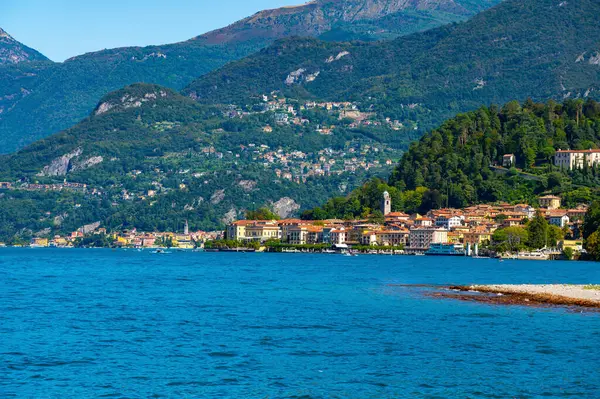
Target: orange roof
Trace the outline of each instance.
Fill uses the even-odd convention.
[[[255,223],[255,221],[249,220],[239,220],[234,222],[233,221],[232,225],[239,226],[247,226],[247,225]]]
[[[388,214],[387,213],[386,217],[409,217],[409,215],[402,212],[392,212]]]

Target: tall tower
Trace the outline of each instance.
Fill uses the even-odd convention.
[[[390,195],[386,190],[383,194],[382,207],[381,212],[382,210],[383,215],[385,216],[391,213],[391,199]]]
[[[184,235],[188,235],[189,233],[189,225],[187,219],[185,222],[184,231]]]

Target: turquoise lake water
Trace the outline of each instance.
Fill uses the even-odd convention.
[[[427,297],[417,289],[402,288],[398,284],[547,283],[600,283],[600,264],[580,262],[493,261],[456,258],[362,256],[354,258],[335,255],[175,253],[161,256],[131,251],[0,249],[0,398],[466,398],[600,398],[600,313],[579,313],[568,309],[497,306]]]

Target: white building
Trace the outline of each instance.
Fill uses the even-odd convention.
[[[528,219],[532,219],[534,218],[536,213],[536,209],[530,205],[526,204],[519,204],[515,206],[514,211],[519,213],[523,213],[526,214]]]
[[[591,167],[600,163],[600,150],[591,149],[587,150],[560,150],[556,151],[554,162],[555,166],[570,170],[577,169],[582,169],[586,163]]]
[[[563,228],[568,224],[570,220],[568,216],[565,214],[566,215],[562,215],[550,216],[549,221],[550,224],[553,225]]]
[[[339,229],[337,229],[331,230],[330,234],[330,238],[331,244],[336,245],[341,245],[346,244],[347,238],[347,231],[343,228]]]
[[[444,243],[448,243],[448,230],[441,228],[414,228],[410,230],[409,237],[409,247],[413,249],[419,249],[426,250],[430,248],[431,244]]]
[[[442,227],[448,230],[461,226],[463,223],[464,217],[456,216],[451,216],[441,215],[436,218],[435,225],[438,227]]]
[[[507,168],[509,168],[515,166],[516,162],[516,158],[514,154],[505,154],[503,157],[503,166]]]

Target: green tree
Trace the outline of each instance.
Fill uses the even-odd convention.
[[[251,211],[247,211],[246,215],[246,219],[249,220],[279,220],[279,216],[266,207],[262,207],[258,209]]]
[[[527,242],[528,247],[535,249],[540,249],[546,247],[548,242],[548,237],[549,225],[547,221],[543,215],[538,211],[533,219],[528,223],[527,230],[529,234],[528,244]]]
[[[514,226],[501,229],[497,230],[494,234],[492,238],[493,242],[501,249],[506,250],[513,252],[516,252],[525,248],[527,241],[528,243],[529,234],[527,230],[521,227]]]
[[[565,236],[565,234],[564,230],[557,226],[551,225],[548,226],[547,241],[547,246],[550,247],[556,247],[559,241],[563,240]]]
[[[584,240],[591,236],[594,232],[597,232],[600,227],[600,201],[594,201],[589,208],[586,214],[583,225],[583,234]]]
[[[600,260],[600,233],[597,231],[589,235],[585,241],[585,248],[591,259],[596,260],[596,261]]]
[[[572,260],[573,258],[574,253],[572,248],[568,247],[563,250],[563,256],[568,260]]]

